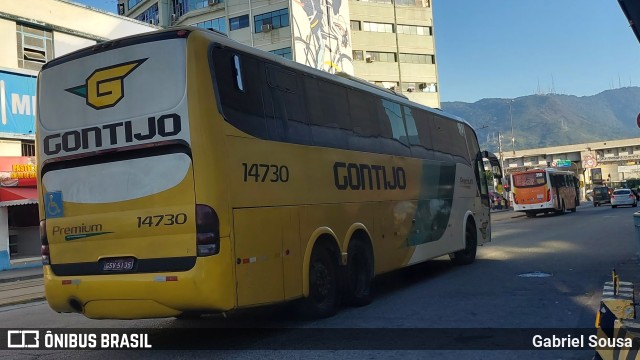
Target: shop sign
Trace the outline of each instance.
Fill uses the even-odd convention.
[[[29,187],[36,186],[36,172],[35,157],[0,157],[0,186],[6,187],[23,186]]]
[[[36,166],[32,164],[13,164],[11,173],[10,178],[15,179],[27,179],[36,178]]]
[[[609,156],[599,156],[597,157],[597,161],[602,162],[612,162],[616,161],[635,160],[640,159],[640,154],[634,154],[632,155]]]
[[[0,132],[27,135],[35,135],[35,130],[36,89],[36,76],[9,72],[0,70]]]

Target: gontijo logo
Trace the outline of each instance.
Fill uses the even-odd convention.
[[[145,62],[148,58],[146,58],[101,68],[96,70],[86,79],[85,84],[67,89],[65,90],[86,99],[86,104],[98,110],[115,106],[118,102],[124,98],[124,78],[134,71],[140,65]]]

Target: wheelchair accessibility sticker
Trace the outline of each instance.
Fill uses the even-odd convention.
[[[62,191],[56,191],[54,192],[49,192],[45,194],[45,210],[47,218],[56,218],[63,217],[64,214],[63,211]]]

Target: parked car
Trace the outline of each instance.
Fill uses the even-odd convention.
[[[593,189],[592,195],[592,199],[594,207],[599,206],[603,204],[611,203],[610,190],[607,186],[598,186]]]
[[[637,199],[635,194],[629,189],[615,189],[611,198],[611,204],[612,208],[616,208],[617,206],[624,205],[630,205],[637,208]]]

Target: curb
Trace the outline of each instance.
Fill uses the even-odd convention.
[[[4,303],[0,303],[0,308],[5,307],[18,305],[25,304],[33,302],[46,300],[46,298],[44,295],[36,297],[12,301]]]
[[[3,278],[5,279],[0,278],[0,283],[4,283],[21,281],[35,279],[39,278],[43,278],[43,276],[42,274],[38,274],[36,275],[27,275],[19,277],[11,278]]]

